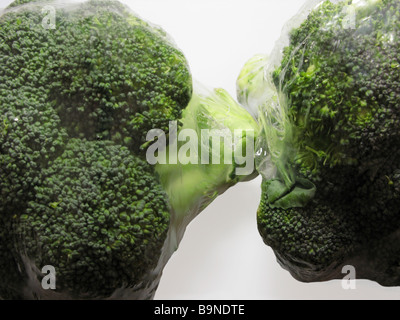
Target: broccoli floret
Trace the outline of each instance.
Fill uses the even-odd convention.
[[[4,87],[4,83],[0,83],[0,108],[1,112],[0,119],[0,237],[0,261],[1,269],[0,274],[3,279],[0,289],[0,295],[4,297],[14,295],[13,290],[19,286],[20,279],[18,261],[13,253],[15,249],[13,235],[9,232],[13,229],[19,215],[24,212],[28,204],[35,196],[34,188],[43,178],[42,168],[44,168],[62,152],[67,137],[65,129],[59,127],[60,121],[57,115],[45,100],[40,89],[22,86],[18,91],[14,89],[7,91]]]
[[[286,206],[271,200],[269,187],[274,180],[263,180],[262,189],[262,198],[257,214],[257,218],[259,230],[265,243],[274,249],[277,257],[281,264],[291,272],[293,276],[302,281],[320,281],[343,277],[340,272],[342,265],[352,264],[356,267],[358,277],[364,277],[390,286],[399,284],[398,263],[400,259],[399,251],[395,242],[400,224],[399,210],[400,200],[400,172],[397,168],[391,173],[392,168],[389,164],[388,175],[381,171],[374,180],[352,175],[355,180],[352,186],[356,189],[350,194],[344,195],[340,187],[322,183],[316,183],[316,195],[310,200],[301,193],[300,198],[306,198],[309,202],[301,207],[294,204],[296,194],[293,190],[281,198],[287,200],[290,205]],[[346,169],[334,170],[336,175],[343,174]],[[393,238],[390,243],[383,239]],[[400,157],[397,152],[395,158]],[[385,269],[398,271],[385,271]]]
[[[83,138],[90,140],[108,139],[127,146],[134,152],[139,152],[146,141],[146,132],[153,128],[159,128],[167,132],[169,121],[180,119],[182,111],[190,100],[192,88],[191,77],[186,59],[162,30],[152,26],[135,16],[120,3],[113,1],[90,1],[82,3],[77,11],[73,4],[61,6],[54,3],[56,22],[54,29],[44,28],[43,23],[44,16],[41,6],[31,3],[29,7],[22,7],[17,10],[8,12],[1,17],[0,46],[2,73],[2,83],[7,90],[16,89],[28,81],[32,88],[45,88],[43,93],[45,101],[53,106],[70,137]]]
[[[258,213],[259,230],[265,242],[273,248],[280,262],[298,279],[304,281],[318,281],[341,277],[340,268],[348,262],[356,267],[358,277],[364,277],[386,285],[399,285],[398,266],[400,259],[396,246],[384,245],[382,239],[393,238],[400,226],[399,162],[400,88],[399,16],[400,1],[371,0],[362,3],[349,1],[335,3],[324,1],[314,8],[301,24],[290,31],[288,45],[283,49],[280,64],[265,63],[264,67],[250,70],[266,74],[266,80],[244,84],[239,82],[239,94],[245,89],[253,93],[264,87],[260,116],[263,127],[261,147],[268,152],[277,170],[272,174],[263,173],[262,199]],[[392,277],[385,274],[384,269],[391,270]]]
[[[16,230],[22,239],[21,253],[26,256],[26,261],[32,259],[35,266],[53,265],[57,267],[57,289],[63,292],[72,292],[71,297],[85,297],[98,298],[112,296],[116,288],[130,287],[139,283],[148,272],[156,267],[169,226],[169,203],[152,166],[132,155],[126,147],[117,146],[109,141],[87,141],[83,139],[71,139],[62,155],[50,163],[43,173],[44,180],[35,188],[35,197],[28,204],[25,214],[20,216],[20,222]]]
[[[55,112],[40,94],[43,92],[39,89],[33,89],[32,93],[28,92],[33,88],[27,87],[21,87],[19,91],[10,90],[8,95],[0,95],[0,105],[2,110],[0,131],[0,161],[1,165],[0,172],[1,198],[0,211],[17,211],[24,207],[32,197],[32,187],[40,181],[40,168],[47,166],[49,161],[57,157],[63,148],[67,135],[64,129],[60,127],[60,120]],[[3,88],[2,93],[8,92]],[[15,96],[10,95],[15,92]]]
[[[398,45],[400,29],[397,24],[399,3],[395,1],[372,1],[367,8],[355,10],[355,25],[346,27],[343,21],[351,11],[345,1],[335,5],[327,1],[312,12],[304,23],[290,33],[290,46],[285,48],[281,66],[274,72],[273,77],[276,87],[287,95],[289,101],[288,116],[296,129],[293,135],[293,143],[296,147],[296,163],[301,173],[317,175],[318,171],[337,165],[353,165],[367,171],[376,165],[374,161],[387,158],[392,153],[392,146],[398,144],[399,111],[397,107],[399,99],[399,74],[400,60]]]
[[[295,277],[303,281],[311,279],[316,282],[343,261],[344,257],[350,253],[353,248],[353,239],[354,231],[346,220],[347,207],[332,206],[326,199],[314,198],[306,207],[291,207],[286,209],[271,204],[266,189],[272,181],[262,181],[262,197],[257,214],[257,218],[259,231],[265,243],[273,249],[282,266],[289,269]]]

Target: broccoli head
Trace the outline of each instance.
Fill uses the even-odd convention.
[[[191,96],[192,87],[190,72],[183,53],[177,49],[164,31],[138,18],[120,3],[111,1],[90,1],[80,4],[46,4],[52,6],[56,18],[54,28],[44,24],[41,2],[18,1],[12,4],[0,18],[0,104],[1,112],[0,155],[1,199],[0,206],[2,245],[0,252],[5,280],[1,289],[3,298],[21,295],[27,280],[17,274],[25,269],[25,278],[29,278],[30,261],[39,267],[44,263],[57,265],[59,287],[76,297],[109,297],[116,288],[129,287],[140,282],[145,274],[156,267],[169,224],[169,201],[161,187],[153,168],[146,164],[141,146],[146,142],[146,132],[155,127],[167,130],[169,121],[179,119]]]
[[[399,161],[400,89],[400,55],[399,48],[400,30],[398,22],[400,7],[399,1],[368,0],[363,2],[343,1],[336,3],[324,1],[310,10],[306,18],[298,25],[292,25],[283,49],[275,52],[262,65],[249,61],[238,85],[238,95],[244,102],[258,106],[260,123],[264,124],[259,146],[263,156],[257,161],[263,177],[261,203],[257,214],[259,230],[266,244],[274,249],[280,263],[301,281],[319,281],[341,277],[341,266],[352,263],[356,268],[358,277],[374,280],[384,285],[399,285],[400,274],[398,268],[400,257],[397,246],[382,239],[395,239],[400,226]],[[265,153],[276,171],[265,171]],[[246,100],[245,92],[253,93],[260,99],[255,102]],[[252,73],[259,74],[257,83],[243,80],[256,78]]]
[[[236,130],[248,132],[236,140],[253,147],[258,128],[257,122],[222,89],[200,93],[194,92],[190,70],[184,55],[163,30],[139,18],[119,2],[104,0],[66,3],[17,0],[0,15],[0,275],[0,297],[4,299],[151,299],[155,294],[164,266],[178,246],[188,223],[220,194],[238,182],[250,179],[257,174],[252,166],[245,172],[241,171],[244,161],[227,161],[219,165],[203,163],[196,152],[190,154],[195,161],[154,163],[148,159],[148,150],[161,141],[169,141],[154,155],[171,154],[175,144],[184,151],[187,146],[179,136],[187,137],[188,130],[200,136],[202,130],[224,129],[229,136]],[[41,269],[50,265],[55,269],[56,289],[43,288],[44,275]],[[203,141],[219,156],[221,145],[210,138]],[[230,149],[228,157],[235,158],[237,151]],[[56,20],[45,20],[54,13]],[[154,130],[163,134],[148,135]],[[191,149],[199,144],[194,140]]]

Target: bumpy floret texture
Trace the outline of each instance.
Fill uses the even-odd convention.
[[[185,58],[181,52],[174,46],[162,30],[151,26],[130,13],[120,3],[109,1],[89,1],[76,9],[69,7],[55,7],[55,29],[51,28],[41,10],[43,6],[31,8],[22,6],[1,16],[0,40],[2,96],[7,96],[21,90],[21,86],[30,86],[23,91],[41,98],[53,107],[70,137],[85,138],[89,140],[100,139],[108,139],[127,146],[134,152],[138,152],[142,144],[146,142],[146,133],[153,128],[159,128],[168,132],[168,121],[179,119],[191,96],[191,78]]]
[[[296,157],[301,172],[305,174],[312,173],[336,165],[355,165],[366,170],[375,166],[374,160],[386,158],[398,141],[400,86],[400,53],[398,49],[400,33],[400,29],[397,22],[400,16],[398,1],[376,1],[362,10],[355,11],[355,25],[346,26],[344,19],[352,12],[345,1],[335,5],[327,0],[317,9],[312,12],[304,23],[290,33],[290,46],[285,48],[281,66],[274,72],[273,77],[276,86],[287,95],[289,116],[296,130],[294,136],[298,153]]]
[[[258,222],[259,230],[266,244],[273,248],[281,264],[290,271],[298,279],[304,281],[317,281],[330,279],[334,277],[341,277],[340,271],[342,266],[348,263],[357,266],[359,276],[375,280],[385,285],[399,285],[399,275],[397,266],[400,260],[399,251],[395,251],[400,223],[399,211],[400,199],[400,170],[396,169],[398,164],[399,151],[392,157],[397,165],[388,164],[388,168],[382,171],[372,180],[367,177],[351,176],[355,179],[352,184],[354,191],[346,195],[333,184],[324,185],[323,183],[316,184],[317,192],[313,199],[303,207],[282,208],[271,203],[265,190],[272,181],[263,181],[263,190],[261,202],[258,211]],[[386,276],[385,268],[390,269],[396,269],[397,273],[392,272],[392,276]],[[343,174],[345,170],[333,171],[337,174]],[[393,237],[392,241],[382,240]]]
[[[169,203],[154,171],[145,161],[142,146],[150,129],[157,128],[168,132],[168,121],[178,119],[191,98],[191,78],[187,63],[183,55],[162,30],[141,20],[119,3],[112,1],[90,1],[79,4],[42,3],[35,1],[17,1],[0,18],[0,271],[0,297],[5,298],[29,298],[32,281],[41,282],[40,268],[47,263],[58,268],[57,287],[67,297],[88,298],[112,296],[113,291],[147,283],[142,279],[156,266],[169,224]],[[41,12],[46,4],[55,10],[55,29],[46,18],[48,11]]]
[[[35,198],[29,202],[25,213],[20,218],[18,233],[22,235],[23,251],[38,266],[52,265],[57,266],[58,279],[57,290],[73,292],[78,297],[110,297],[115,289],[135,286],[150,269],[154,269],[161,251],[169,225],[169,208],[167,198],[155,176],[153,168],[144,161],[130,154],[128,149],[109,142],[71,139],[63,154],[52,162],[43,172],[43,181],[35,187]]]
[[[340,275],[337,267],[349,261],[358,267],[360,277],[366,277],[387,285],[399,285],[399,269],[400,256],[391,243],[382,240],[393,238],[400,226],[399,160],[400,138],[399,132],[400,122],[400,28],[398,23],[400,16],[400,1],[366,1],[360,8],[346,0],[336,4],[326,1],[312,11],[304,22],[290,32],[290,45],[284,49],[281,65],[271,74],[277,90],[284,95],[289,120],[292,127],[292,135],[287,139],[290,162],[285,166],[296,173],[297,179],[307,179],[315,185],[316,193],[312,200],[303,207],[282,208],[274,205],[268,198],[267,189],[270,181],[263,181],[263,198],[258,213],[259,229],[266,243],[273,247],[281,263],[299,279],[305,281],[324,280]]]
[[[43,99],[31,93],[28,88],[22,87],[20,91],[15,91],[13,96],[11,91],[8,95],[0,95],[0,107],[3,113],[0,128],[0,235],[1,241],[0,248],[1,274],[4,280],[0,290],[17,287],[21,277],[18,273],[19,268],[15,259],[14,235],[11,233],[18,217],[26,210],[28,203],[34,196],[34,187],[42,180],[42,168],[48,166],[50,160],[54,159],[62,152],[66,138],[66,132],[59,125],[60,121],[55,113]],[[10,293],[0,293],[4,297]],[[34,92],[40,93],[40,89]]]

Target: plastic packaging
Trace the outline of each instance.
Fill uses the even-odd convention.
[[[171,38],[159,27],[145,21],[116,1],[59,2],[18,1],[5,10],[0,18],[0,252],[1,275],[0,296],[4,299],[153,299],[165,264],[177,249],[188,224],[221,193],[238,182],[250,179],[256,175],[252,150],[258,130],[256,121],[222,89],[209,90],[193,83],[186,59]],[[246,144],[250,151],[247,159],[242,152]],[[218,131],[219,136],[207,135],[210,130]]]
[[[399,118],[399,30],[399,1],[356,0],[352,1],[308,1],[298,14],[286,24],[272,52],[268,54],[258,54],[245,65],[237,81],[237,100],[256,116],[263,129],[256,148],[257,168],[263,178],[263,201],[258,213],[260,232],[266,244],[273,248],[280,264],[300,281],[317,281],[343,278],[342,267],[352,264],[357,272],[357,277],[374,280],[384,285],[400,285],[400,274],[397,265],[400,260],[398,232],[400,225],[398,182]]]

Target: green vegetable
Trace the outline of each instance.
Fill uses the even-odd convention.
[[[35,258],[35,263],[40,266],[53,265],[57,272],[57,291],[72,291],[75,297],[93,296],[104,297],[112,295],[116,288],[122,288],[140,282],[150,269],[155,269],[168,230],[170,217],[168,199],[150,165],[131,154],[127,148],[115,144],[110,141],[87,141],[83,139],[71,139],[60,156],[47,167],[43,169],[43,181],[34,188],[35,198],[27,203],[26,216],[17,227],[17,232],[24,235],[20,250],[27,253],[28,258]]]
[[[342,278],[341,267],[347,263],[356,266],[357,277],[374,280],[384,285],[400,285],[398,235],[400,224],[399,154],[400,138],[399,132],[400,118],[400,75],[397,69],[400,58],[399,46],[400,28],[398,23],[400,15],[400,2],[388,0],[369,0],[362,2],[343,1],[338,3],[323,0],[301,24],[292,28],[278,64],[267,58],[261,66],[250,61],[245,67],[242,76],[259,81],[238,81],[238,98],[245,102],[248,95],[260,98],[246,103],[253,109],[255,103],[260,110],[259,119],[263,127],[258,148],[269,155],[269,164],[276,170],[265,171],[265,157],[257,159],[258,168],[263,177],[261,203],[257,214],[259,230],[266,244],[273,248],[281,264],[301,281],[316,281]]]
[[[35,1],[16,1],[0,16],[0,278],[0,297],[6,299],[62,299],[66,298],[81,299],[114,298],[149,299],[153,297],[165,265],[177,247],[187,224],[217,196],[236,183],[254,177],[254,158],[249,158],[253,169],[242,175],[236,170],[243,163],[233,161],[219,165],[197,164],[149,163],[148,152],[157,142],[156,137],[148,140],[148,134],[154,129],[160,130],[169,141],[162,152],[170,151],[174,141],[170,123],[176,123],[177,134],[188,128],[197,133],[201,129],[253,130],[244,141],[253,147],[258,128],[254,119],[221,89],[205,93],[193,93],[191,74],[185,57],[164,31],[138,18],[120,3],[113,1],[90,1],[79,3],[45,2],[55,10],[55,29],[43,25],[44,18],[43,3]],[[56,290],[42,289],[42,268],[47,265],[54,266],[56,273]]]
[[[181,132],[192,129],[198,140],[188,141],[178,141],[177,150],[192,150],[188,163],[182,163],[185,161],[177,161],[176,165],[169,161],[165,164],[157,164],[156,169],[161,178],[161,183],[168,194],[176,214],[177,223],[180,224],[187,215],[188,211],[193,210],[193,201],[199,202],[200,208],[204,208],[218,196],[232,186],[239,182],[254,179],[257,175],[254,164],[254,142],[259,133],[259,125],[249,113],[235,102],[224,89],[216,89],[210,92],[196,89],[188,106],[183,113]],[[201,141],[203,130],[215,130],[215,132],[209,131],[210,136]],[[166,148],[165,153],[167,159],[172,148]],[[225,138],[218,133],[227,134],[228,140],[223,139]],[[220,143],[219,147],[212,147],[216,143]]]

